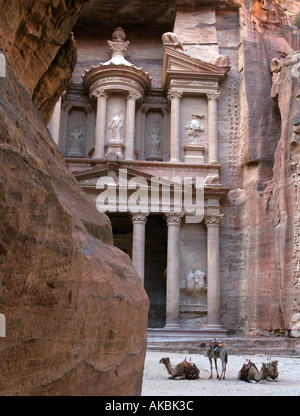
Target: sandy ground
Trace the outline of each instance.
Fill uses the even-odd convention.
[[[249,383],[242,381],[236,379],[239,371],[246,359],[251,359],[257,366],[260,369],[262,362],[266,361],[267,357],[263,355],[245,356],[239,356],[235,355],[229,356],[226,373],[226,379],[221,381],[216,378],[216,374],[214,369],[213,375],[213,379],[209,379],[210,373],[210,367],[208,358],[200,354],[168,353],[147,351],[145,365],[142,392],[142,396],[300,396],[300,358],[296,357],[270,357],[278,360],[279,377],[278,382],[271,382],[265,381],[258,383]],[[185,358],[190,359],[197,365],[200,370],[200,379],[194,380],[178,380],[170,379],[164,365],[159,363],[160,358],[170,356],[171,364],[175,365]],[[221,370],[221,363],[218,359],[218,369]]]

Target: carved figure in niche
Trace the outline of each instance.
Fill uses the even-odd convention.
[[[108,128],[111,129],[112,135],[111,140],[109,141],[118,142],[122,142],[123,140],[121,136],[121,130],[123,127],[123,117],[117,112],[116,112],[112,119],[110,124],[109,124]]]
[[[160,149],[160,135],[159,137],[160,131],[160,127],[152,127],[149,129],[150,139],[150,150],[151,154],[156,153],[154,154],[159,153]]]
[[[194,272],[190,269],[186,277],[186,287],[188,294],[189,294],[194,296],[199,294],[204,293],[207,291],[205,280],[205,276],[206,276],[205,272],[201,271],[202,270],[197,270]]]
[[[188,129],[188,134],[191,138],[191,144],[194,144],[197,137],[199,137],[199,133],[203,131],[204,131],[204,126],[200,123],[200,119],[203,119],[204,115],[200,115],[192,114],[191,117],[189,124],[184,127],[187,131]]]
[[[82,154],[82,145],[84,141],[84,132],[83,128],[79,129],[77,128],[70,133],[69,138],[70,148],[68,152],[69,157],[70,156],[81,156]]]

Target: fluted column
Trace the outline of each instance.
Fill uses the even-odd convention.
[[[180,309],[180,227],[183,214],[178,214],[174,213],[165,215],[168,227],[167,258],[167,277],[166,300],[166,328],[173,329],[180,328],[180,319],[179,315]]]
[[[108,96],[104,90],[99,90],[94,94],[97,98],[97,111],[96,116],[95,139],[95,149],[93,157],[96,158],[104,158],[105,146],[106,121],[106,114],[107,100]]]
[[[218,134],[217,111],[217,103],[220,94],[216,92],[207,93],[208,105],[208,159],[209,163],[218,163],[219,159],[218,152]]]
[[[137,94],[129,92],[127,100],[126,117],[125,143],[125,159],[129,160],[133,160],[135,159],[134,154],[134,149],[135,127],[135,114],[136,100],[139,98]]]
[[[222,330],[220,319],[220,311],[221,307],[220,294],[220,252],[219,231],[220,225],[223,215],[217,214],[207,214],[204,218],[207,229],[207,309],[208,307],[207,316],[207,329],[216,330]]]
[[[168,93],[168,97],[171,101],[171,108],[170,131],[170,162],[180,162],[180,100],[182,96],[182,92],[175,91],[171,91]]]
[[[133,230],[132,253],[132,262],[136,271],[139,275],[143,284],[144,284],[145,257],[145,230],[147,218],[148,214],[138,213],[132,213]]]

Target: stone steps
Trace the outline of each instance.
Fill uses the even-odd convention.
[[[300,357],[300,339],[295,338],[277,337],[228,337],[222,338],[228,350],[229,354],[234,355],[249,355],[261,354],[271,356],[287,356]],[[193,354],[200,352],[198,344],[202,342],[209,342],[213,339],[211,338],[195,340],[181,339],[180,338],[174,339],[153,338],[148,337],[147,349],[150,351],[164,351],[181,352]]]

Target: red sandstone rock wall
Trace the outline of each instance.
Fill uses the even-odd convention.
[[[247,316],[244,328],[250,333],[261,334],[265,331],[286,334],[291,328],[292,315],[299,310],[299,286],[295,282],[295,231],[294,226],[297,209],[293,182],[291,178],[290,141],[293,115],[295,110],[297,79],[285,74],[285,82],[280,81],[279,101],[271,99],[272,77],[270,70],[270,62],[274,57],[282,59],[292,52],[294,47],[299,47],[299,33],[296,28],[290,28],[291,22],[283,1],[244,1],[240,13],[243,54],[243,77],[241,106],[243,107],[244,123],[244,133],[242,137],[241,157],[243,168],[243,186],[245,194],[245,207],[248,218],[245,267],[247,276]]]
[[[21,2],[2,1],[0,8],[0,46],[7,56],[6,77],[0,77],[0,265],[0,312],[6,316],[6,338],[0,338],[0,395],[140,395],[147,338],[148,299],[128,256],[112,246],[111,226],[107,216],[99,213],[69,172],[31,98],[42,97],[52,78],[59,77],[53,89],[47,88],[50,100],[65,83],[69,71],[61,78],[53,66],[63,56],[70,31],[83,1],[61,2],[35,2],[30,0]],[[51,107],[45,101],[39,106],[44,119],[48,119]]]

